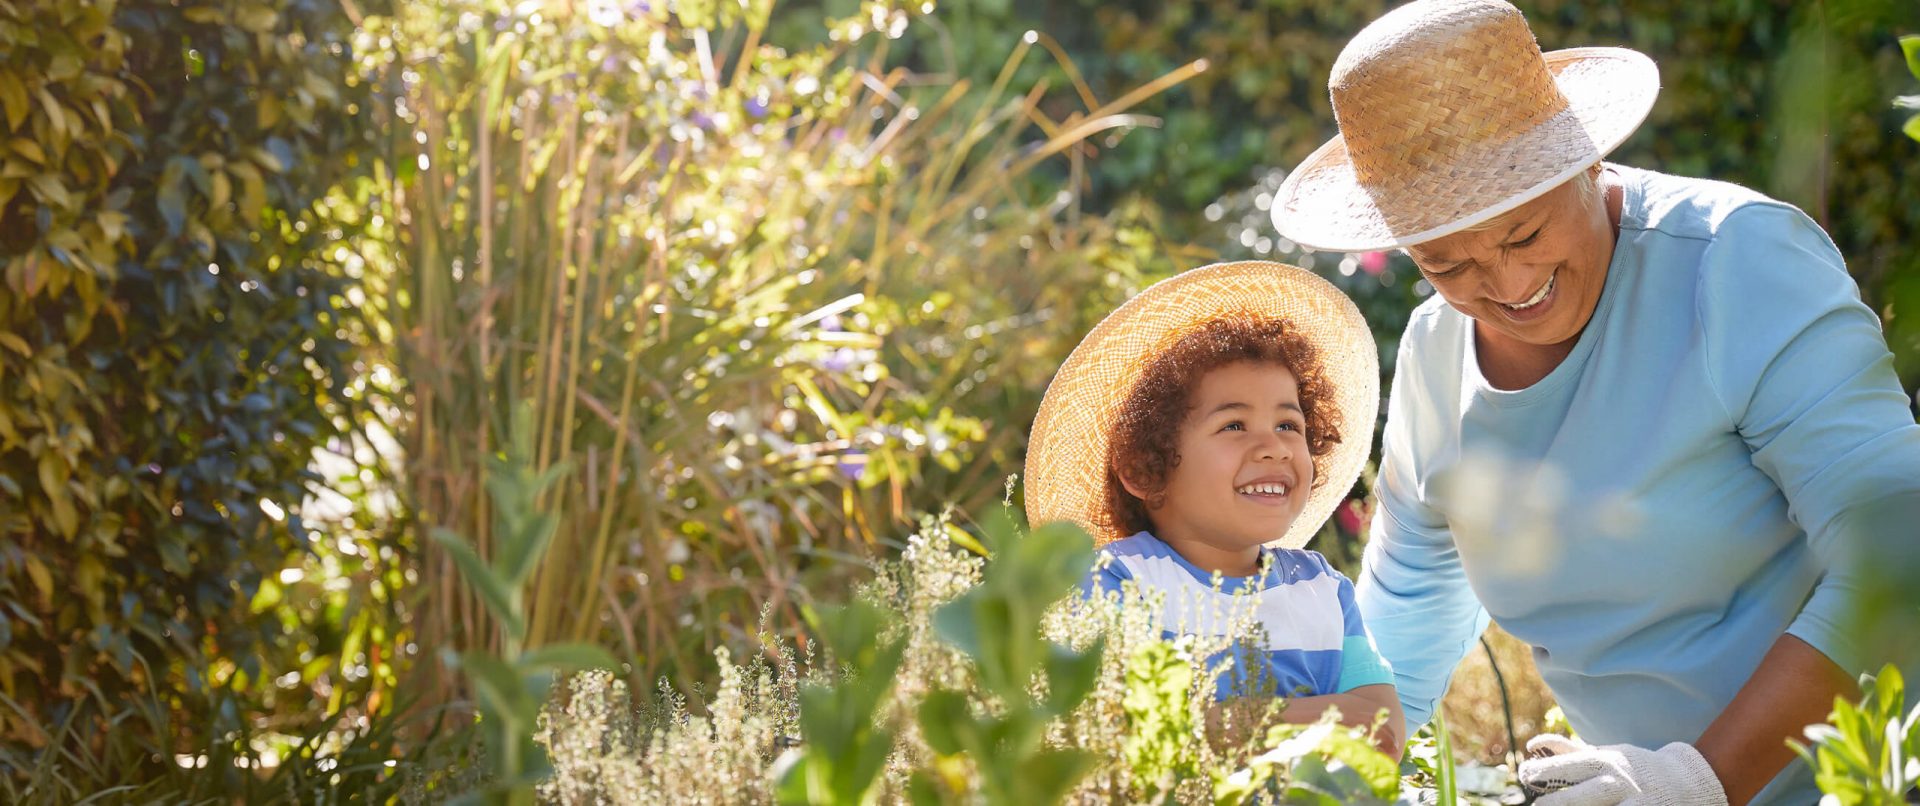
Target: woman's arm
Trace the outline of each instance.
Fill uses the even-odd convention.
[[[1745,805],[1794,758],[1785,739],[1800,739],[1805,726],[1826,721],[1836,696],[1852,694],[1857,688],[1847,673],[1825,656],[1794,635],[1784,635],[1772,646],[1755,672],[1723,712],[1694,744],[1719,779],[1731,806]]]

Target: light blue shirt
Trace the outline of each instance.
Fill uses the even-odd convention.
[[[1843,624],[1859,586],[1845,561],[1856,552],[1914,551],[1914,534],[1857,534],[1848,516],[1879,496],[1920,490],[1920,431],[1896,378],[1878,320],[1863,303],[1832,241],[1800,210],[1736,186],[1613,166],[1625,189],[1619,237],[1596,311],[1568,357],[1545,378],[1524,390],[1497,391],[1479,373],[1471,321],[1435,296],[1416,311],[1403,337],[1389,404],[1375,515],[1358,585],[1358,603],[1395,678],[1410,725],[1428,720],[1455,667],[1491,618],[1532,647],[1535,663],[1583,740],[1657,748],[1671,741],[1694,742],[1732,699],[1783,632],[1799,637],[1856,675],[1875,660]],[[1805,803],[1817,798],[1804,764],[1795,760],[1755,803]]]
[[[1216,591],[1210,572],[1203,571],[1149,532],[1141,532],[1105,546],[1085,585],[1088,590],[1117,591],[1130,579],[1139,589],[1162,592],[1161,610],[1154,615],[1167,639],[1182,634],[1215,636],[1228,635],[1228,622],[1247,603],[1233,601],[1235,594],[1250,587],[1259,592],[1253,601],[1253,617],[1262,629],[1258,645],[1235,647],[1208,658],[1208,669],[1215,670],[1230,656],[1235,662],[1216,679],[1216,699],[1248,695],[1308,696],[1344,692],[1367,685],[1392,683],[1391,671],[1381,660],[1362,623],[1351,582],[1332,568],[1319,552],[1263,548],[1269,562],[1265,575],[1224,578]]]

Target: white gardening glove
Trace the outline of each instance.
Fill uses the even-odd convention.
[[[1522,783],[1537,792],[1547,792],[1534,802],[1538,806],[1727,806],[1728,802],[1721,784],[1704,758],[1690,744],[1675,742],[1653,751],[1625,744],[1597,746],[1549,733],[1528,741],[1529,760],[1523,761],[1518,772]]]

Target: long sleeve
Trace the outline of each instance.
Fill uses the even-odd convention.
[[[1716,244],[1704,257],[1696,301],[1710,382],[1730,421],[1751,450],[1753,464],[1776,482],[1788,501],[1788,515],[1803,531],[1825,574],[1788,630],[1855,675],[1876,662],[1849,623],[1861,590],[1860,563],[1916,549],[1910,522],[1901,534],[1887,532],[1885,521],[1864,528],[1852,518],[1877,500],[1920,491],[1920,434],[1898,382],[1877,318],[1862,302],[1838,252],[1813,222],[1796,209],[1774,205],[1750,205],[1730,215]]]
[[[1488,624],[1488,615],[1469,586],[1446,522],[1421,501],[1415,476],[1412,427],[1421,403],[1404,381],[1418,371],[1404,339],[1391,390],[1383,443],[1383,456],[1375,489],[1378,500],[1356,588],[1357,605],[1380,652],[1392,670],[1409,727],[1424,724],[1434,712],[1455,667]]]

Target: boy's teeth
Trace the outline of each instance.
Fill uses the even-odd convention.
[[[1249,494],[1271,494],[1284,495],[1289,491],[1286,485],[1278,484],[1254,484],[1240,488],[1238,492]]]

